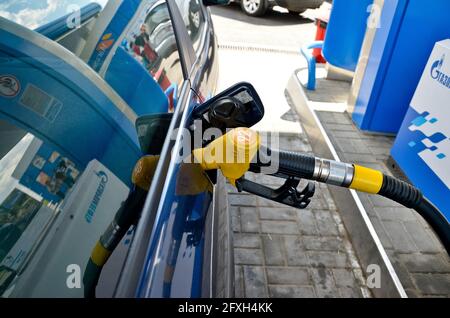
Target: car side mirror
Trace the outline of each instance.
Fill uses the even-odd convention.
[[[251,127],[258,123],[264,116],[264,107],[262,102],[256,91],[252,85],[246,82],[242,82],[235,85],[226,90],[200,105],[193,111],[193,120],[202,120],[203,128],[205,130],[211,127],[218,128],[224,133],[229,129],[241,127]]]
[[[225,5],[229,4],[230,1],[228,0],[203,0],[203,4],[206,6],[217,5]]]

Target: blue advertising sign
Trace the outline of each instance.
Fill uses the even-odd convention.
[[[393,157],[407,176],[446,216],[450,221],[450,106],[450,39],[436,43],[436,44],[430,57],[400,130],[393,148],[391,152]]]

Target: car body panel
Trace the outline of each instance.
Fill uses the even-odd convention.
[[[208,189],[195,194],[182,195],[175,190],[180,189],[179,183],[185,167],[172,156],[181,147],[184,133],[182,129],[188,127],[192,109],[204,100],[215,93],[218,66],[216,57],[217,45],[208,11],[202,6],[202,11],[206,18],[204,30],[201,35],[201,44],[198,49],[198,57],[192,57],[193,47],[184,25],[176,22],[175,29],[179,45],[192,46],[186,50],[187,54],[179,54],[189,62],[193,60],[187,81],[183,85],[180,102],[175,112],[168,135],[174,137],[166,139],[152,185],[128,256],[116,294],[117,297],[190,297],[211,296],[208,289],[211,271],[203,266],[205,256],[211,256],[203,251],[210,249],[205,242],[205,223],[212,210],[213,185],[208,181]],[[172,12],[179,9],[174,1],[169,1],[172,17],[178,16],[178,21],[184,21],[179,13]],[[205,177],[197,171],[196,176],[200,179]]]
[[[205,245],[205,226],[207,219],[214,212],[212,203],[213,193],[213,184],[203,173],[200,169],[195,169],[192,165],[177,161],[172,157],[160,201],[144,270],[136,297],[192,297],[211,296],[208,286],[204,281],[210,281],[211,270],[203,266],[206,257],[211,255],[205,251],[210,251],[210,246]],[[217,78],[216,41],[212,27],[212,22],[204,7],[202,12],[207,16],[206,27],[203,33],[203,45],[198,48],[201,52],[190,72],[190,81],[193,85],[180,125],[172,153],[179,153],[183,145],[183,140],[190,139],[186,135],[188,126],[191,120],[190,113],[198,104],[215,93],[215,85]]]
[[[134,52],[133,28],[141,26],[147,13],[138,10],[167,3],[173,30],[168,27],[168,20],[154,30],[151,45],[156,46],[157,53],[177,51],[177,57],[172,60],[179,68],[180,81],[169,78],[176,86],[172,98],[179,101],[172,110],[160,109],[162,120],[172,119],[164,142],[159,141],[158,145],[165,144],[159,152],[160,158],[152,186],[135,231],[129,231],[113,254],[102,272],[97,290],[97,297],[171,297],[178,296],[191,297],[210,296],[211,273],[204,259],[210,259],[210,229],[204,226],[213,213],[213,186],[210,180],[199,182],[207,187],[198,192],[186,192],[194,188],[191,177],[183,179],[180,174],[185,168],[171,157],[172,151],[182,143],[182,128],[187,127],[192,109],[215,92],[217,77],[216,42],[208,10],[196,0],[186,10],[200,9],[204,17],[204,28],[188,29],[190,12],[181,14],[175,0],[159,1],[148,0],[135,9],[137,13],[121,24],[125,28],[117,31],[118,38],[104,38],[105,19],[114,18],[112,2],[108,11],[98,14],[104,28],[98,32],[100,40],[109,40],[104,62],[97,72],[87,65],[86,61],[66,50],[57,43],[36,34],[38,40],[56,53],[62,53],[61,60],[80,63],[76,69],[54,66],[57,71],[69,73],[61,82],[70,83],[79,80],[68,75],[82,73],[87,86],[98,85],[102,94],[89,95],[87,89],[72,96],[90,101],[99,95],[99,104],[110,106],[106,111],[114,114],[113,119],[127,126],[121,135],[131,134],[136,154],[128,163],[127,173],[108,170],[108,166],[115,167],[97,156],[85,167],[81,167],[71,158],[65,158],[64,152],[45,148],[47,139],[37,145],[38,141],[25,144],[28,155],[17,159],[25,168],[18,181],[31,169],[39,174],[44,168],[52,179],[59,160],[65,161],[73,173],[77,165],[80,177],[70,186],[65,187],[60,201],[52,202],[45,197],[45,184],[40,197],[29,191],[24,194],[13,192],[7,199],[8,204],[17,198],[28,198],[27,193],[34,195],[35,200],[28,199],[27,220],[20,220],[20,230],[28,234],[21,240],[17,241],[14,225],[2,221],[2,237],[6,238],[5,242],[7,261],[14,258],[13,252],[22,253],[22,262],[13,268],[8,263],[0,264],[0,273],[8,280],[1,282],[0,293],[6,292],[6,297],[55,297],[83,297],[83,288],[66,288],[67,261],[79,267],[82,274],[95,243],[113,218],[130,189],[130,174],[136,160],[141,156],[136,131],[133,126],[137,114],[131,106],[104,76],[109,65],[127,54],[135,62],[144,60],[143,54]],[[112,158],[120,158],[130,153],[114,142],[92,143],[103,131],[92,118],[89,122],[94,128],[90,135],[79,136],[81,141],[72,148],[88,150],[104,150]],[[0,126],[15,140],[1,145],[1,163],[10,160],[15,146],[23,146],[21,142],[28,138],[27,131],[16,129],[16,124],[8,113],[5,120],[2,116]],[[75,131],[81,134],[79,113],[65,117],[65,126],[58,138]],[[144,64],[140,73],[150,72],[151,79],[162,85],[154,76],[153,66]],[[123,76],[131,85],[140,83],[140,79]],[[35,51],[25,52],[29,62],[40,58],[32,55]],[[72,111],[77,111],[76,102],[63,104]],[[7,108],[10,100],[0,97],[1,106]],[[170,69],[174,64],[161,61],[162,68]],[[42,181],[33,174],[29,179],[34,184]],[[59,86],[54,85],[46,90],[55,94]],[[30,231],[26,231],[22,228],[28,225],[32,219]],[[24,91],[18,87],[17,101]],[[30,129],[42,130],[42,123]],[[24,50],[33,42],[28,39],[28,46],[18,45]],[[50,81],[42,81],[38,86],[49,85]],[[13,28],[20,30],[25,28],[13,24]],[[40,211],[32,210],[34,202]],[[119,101],[105,105],[110,99]],[[19,242],[19,248],[9,248]],[[24,75],[18,79],[25,84]],[[18,169],[7,166],[14,173]],[[52,67],[48,67],[48,73],[53,73]],[[64,174],[65,182],[71,181]],[[123,0],[129,4],[135,0]],[[120,83],[120,75],[114,83]],[[45,222],[45,231],[40,225]],[[25,255],[20,247],[26,248]],[[196,170],[187,169],[190,174]],[[35,32],[27,29],[27,34]],[[143,100],[152,98],[141,96]],[[140,115],[147,113],[145,108]],[[52,281],[48,278],[58,276]],[[198,176],[205,176],[197,171]],[[52,58],[45,61],[56,61]]]

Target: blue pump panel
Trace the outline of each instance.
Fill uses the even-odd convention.
[[[0,118],[13,123],[47,143],[64,156],[71,158],[77,166],[83,169],[92,159],[97,159],[114,173],[125,183],[131,185],[130,176],[135,163],[141,154],[134,126],[136,115],[116,93],[90,68],[75,56],[56,43],[35,32],[0,17],[0,75],[15,85],[8,95],[0,95]]]
[[[353,120],[362,130],[366,130],[383,133],[394,134],[398,132],[435,42],[445,39],[450,37],[450,20],[448,16],[450,9],[450,1],[444,0],[423,1],[419,0],[385,0],[381,15],[380,28],[377,30],[353,113]]]
[[[366,31],[368,17],[370,12],[369,7],[374,0],[334,0],[323,48],[323,54],[327,61],[331,65],[351,71],[355,71],[358,61],[362,45]]]
[[[105,75],[105,79],[128,104],[138,116],[160,113],[167,113],[169,105],[168,98],[156,81],[151,76],[148,70],[129,53],[122,47],[118,47]]]

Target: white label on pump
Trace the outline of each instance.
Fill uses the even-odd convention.
[[[49,121],[54,122],[62,108],[62,103],[52,96],[48,94],[39,88],[31,84],[29,84],[26,88],[21,98],[20,99],[20,103],[24,106],[28,108]]]

